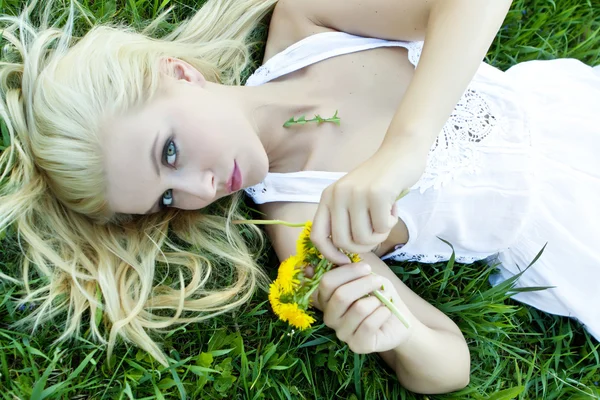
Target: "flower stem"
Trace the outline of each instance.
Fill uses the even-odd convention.
[[[406,328],[410,328],[410,324],[408,321],[401,313],[396,306],[383,296],[383,294],[377,290],[376,289],[373,293],[400,321]]]
[[[290,227],[304,227],[306,223],[293,223],[281,220],[236,220],[232,221],[232,223],[237,225],[242,224],[265,225],[282,225]]]
[[[314,269],[314,274],[311,279],[313,286],[307,291],[301,301],[307,304],[313,292],[318,288],[321,278],[324,274],[330,270],[333,264],[325,259],[322,259],[319,263]]]
[[[410,189],[404,189],[398,196],[396,199],[396,201],[397,201],[404,197],[409,193],[410,193]]]

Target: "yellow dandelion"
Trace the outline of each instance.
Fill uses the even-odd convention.
[[[314,248],[310,239],[311,230],[312,226],[312,221],[308,220],[303,229],[302,233],[301,233],[297,242],[297,255],[302,256],[307,252]]]
[[[282,262],[279,268],[278,273],[277,280],[283,293],[290,293],[294,291],[294,290],[300,282],[296,277],[299,271],[301,266],[302,260],[298,255],[294,255]]]
[[[281,287],[279,281],[277,280],[270,284],[269,291],[269,296],[268,294],[269,301],[274,312],[279,316],[279,310],[282,304],[280,300],[282,293]]]
[[[361,261],[362,260],[358,254],[354,253],[347,254],[350,259],[352,263],[356,263]]]
[[[291,325],[301,330],[309,328],[315,321],[315,319],[305,311],[298,307],[296,303],[290,304],[281,304],[279,310],[279,315],[278,313],[280,319],[287,322]]]

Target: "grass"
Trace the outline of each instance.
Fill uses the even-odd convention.
[[[33,334],[12,329],[10,325],[28,311],[15,307],[20,288],[6,282],[0,285],[0,399],[174,399],[178,398],[229,399],[534,399],[577,399],[600,398],[600,346],[572,320],[547,315],[508,299],[511,291],[505,285],[493,288],[486,281],[494,268],[481,264],[469,265],[447,264],[425,265],[407,263],[392,266],[393,270],[415,291],[452,317],[466,335],[472,354],[472,374],[470,386],[460,392],[439,396],[419,396],[403,390],[377,356],[356,356],[326,327],[319,325],[305,333],[293,332],[275,319],[269,310],[265,293],[257,293],[251,302],[234,313],[203,323],[178,328],[163,335],[164,349],[176,363],[165,369],[139,349],[120,343],[109,365],[104,347],[81,338],[67,343],[52,344],[59,334],[60,321],[46,325]],[[589,64],[600,64],[600,4],[595,0],[516,0],[488,55],[488,62],[502,69],[526,60],[575,57]],[[140,26],[169,6],[175,5],[174,23],[192,12],[198,1],[184,0],[172,5],[169,0],[134,1],[82,1],[84,9],[101,21],[116,20]],[[1,240],[0,270],[16,271],[18,247],[10,236]],[[0,0],[0,12],[13,13],[23,2],[15,0]],[[266,31],[263,26],[256,35],[263,39]],[[164,24],[164,30],[172,29],[172,24]]]

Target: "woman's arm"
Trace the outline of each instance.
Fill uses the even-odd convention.
[[[313,23],[338,30],[367,36],[400,40],[426,39],[419,64],[390,124],[382,145],[372,157],[324,191],[314,222],[313,240],[326,258],[338,263],[345,259],[338,248],[353,252],[366,252],[388,234],[395,218],[391,214],[392,206],[400,194],[414,185],[423,173],[429,150],[481,63],[511,4],[511,0],[370,0],[330,0],[326,1],[306,0],[293,5]],[[356,217],[368,214],[369,218]]]
[[[389,281],[393,287],[388,289],[398,294],[399,300],[397,305],[412,322],[410,333],[398,332],[399,340],[403,342],[394,349],[379,353],[382,357],[394,370],[399,380],[407,389],[421,393],[444,393],[460,389],[468,384],[470,372],[470,354],[464,338],[455,323],[443,313],[424,300],[407,287],[377,256],[371,253],[360,254],[364,261],[370,265],[373,272]],[[303,222],[311,219],[316,209],[316,204],[273,203],[261,206],[268,219],[278,219],[293,222]],[[268,226],[267,230],[279,259],[284,259],[295,253],[296,241],[301,229],[291,228],[283,226]],[[324,320],[340,335],[343,329],[337,322],[324,314]],[[338,287],[327,287],[327,273],[323,279],[325,285],[324,290],[331,293]],[[355,344],[359,347],[363,344],[346,339],[351,350]],[[318,309],[328,309],[319,304],[317,292],[314,299]],[[336,301],[343,301],[343,296]]]
[[[437,136],[476,72],[501,25],[511,4],[510,0],[443,0],[435,2],[429,14],[423,50],[418,66],[390,126],[383,145],[392,148],[401,147],[404,136],[417,136],[423,139],[423,145],[428,150]]]
[[[292,8],[287,14],[303,16],[312,23],[336,30],[364,36],[395,40],[426,40],[415,74],[399,107],[384,143],[392,146],[404,135],[418,135],[431,145],[477,70],[500,27],[511,5],[512,0],[490,0],[486,1],[470,0],[329,0],[325,2],[320,0],[280,0],[278,7]]]
[[[390,269],[385,263],[372,253],[361,254],[361,258],[371,266],[373,272],[388,279],[392,284],[403,302],[414,317],[413,321],[412,332],[408,340],[392,350],[380,354],[387,364],[393,368],[401,384],[409,390],[420,393],[445,393],[461,389],[469,383],[470,369],[470,353],[464,337],[454,322],[440,311],[424,300],[407,287]]]

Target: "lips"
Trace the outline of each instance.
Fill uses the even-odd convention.
[[[231,176],[227,182],[227,187],[230,193],[236,192],[237,191],[241,189],[243,183],[242,179],[241,172],[237,164],[238,163],[234,161],[234,166],[233,171]]]

